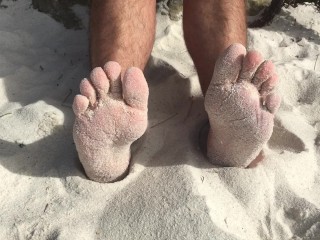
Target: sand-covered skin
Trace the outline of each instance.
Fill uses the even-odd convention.
[[[265,151],[266,160],[252,169],[228,168],[218,168],[209,163],[198,148],[198,133],[206,119],[201,92],[191,61],[183,44],[181,22],[172,22],[165,16],[158,16],[158,28],[152,60],[146,74],[150,91],[149,104],[149,128],[144,137],[135,144],[129,175],[122,181],[110,184],[97,183],[87,179],[78,158],[72,136],[73,114],[71,106],[74,95],[79,93],[80,79],[89,74],[87,30],[76,31],[66,30],[48,16],[29,8],[31,1],[1,1],[9,7],[0,11],[0,171],[1,180],[0,189],[0,239],[57,239],[61,240],[78,239],[161,239],[173,239],[270,240],[318,240],[320,235],[320,185],[319,168],[320,150],[319,146],[320,118],[320,56],[319,38],[320,26],[320,16],[311,5],[285,9],[270,26],[263,29],[249,30],[249,49],[258,49],[265,59],[271,59],[275,64],[280,80],[278,91],[282,97],[282,103],[275,117],[275,128]],[[88,16],[84,8],[76,8],[83,20]],[[176,70],[171,69],[168,65],[174,66]]]
[[[90,75],[90,79],[85,79],[80,82],[80,90],[81,94],[76,95],[73,102],[73,110],[76,116],[73,131],[73,135],[78,155],[88,177],[92,180],[100,182],[113,182],[124,178],[128,169],[131,156],[130,150],[131,144],[139,138],[145,133],[148,124],[147,113],[147,107],[149,90],[144,75],[140,69],[133,67],[126,70],[121,80],[121,66],[116,62],[109,61],[103,68],[99,67],[93,69]]]
[[[208,115],[210,126],[207,143],[207,155],[211,162],[215,164],[227,167],[247,167],[257,158],[263,147],[270,138],[273,130],[274,122],[274,114],[280,105],[280,96],[273,91],[278,82],[278,77],[275,72],[272,62],[263,60],[262,56],[256,51],[247,52],[243,45],[236,43],[226,49],[221,55],[217,61],[212,79],[205,96],[205,108]]]

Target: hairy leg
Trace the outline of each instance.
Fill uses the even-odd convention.
[[[200,0],[196,1],[192,0],[184,0],[183,17],[183,26],[186,45],[195,65],[199,78],[203,93],[205,94],[211,81],[215,64],[220,54],[233,43],[240,43],[246,46],[246,23],[245,0]]]
[[[92,67],[102,67],[107,61],[117,61],[122,67],[122,73],[128,68],[134,66],[143,70],[149,58],[154,42],[156,17],[155,13],[156,9],[156,0],[91,0],[90,33],[90,41],[91,61]]]
[[[99,182],[113,182],[124,177],[128,169],[130,157],[130,145],[144,133],[147,127],[147,116],[148,86],[142,72],[147,62],[152,49],[155,31],[155,0],[129,0],[125,1],[103,0],[91,0],[90,34],[91,60],[93,69],[89,78],[81,81],[80,86],[80,94],[74,98],[73,109],[76,116],[73,131],[74,139],[80,160],[89,178]]]

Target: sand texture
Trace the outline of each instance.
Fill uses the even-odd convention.
[[[74,10],[83,21],[85,29],[81,30],[67,30],[49,16],[30,8],[31,1],[1,1],[9,7],[0,9],[0,235],[0,240],[23,239],[37,240],[104,239],[174,240],[178,239],[195,240],[320,240],[320,28],[320,15],[312,5],[284,9],[271,25],[262,29],[249,30],[248,48],[260,50],[264,57],[274,61],[281,80],[278,90],[282,97],[282,104],[278,112],[272,137],[265,149],[266,160],[254,169],[220,168],[210,164],[201,152],[199,144],[199,131],[207,120],[203,104],[203,98],[193,64],[183,42],[181,21],[171,21],[169,17],[159,13],[155,44],[146,74],[150,90],[149,107],[149,127],[146,134],[134,145],[132,161],[129,174],[124,180],[110,184],[97,183],[87,179],[79,161],[72,138],[72,126],[74,119],[71,106],[74,95],[79,92],[79,81],[89,73],[87,23],[88,15],[86,7],[75,6]]]

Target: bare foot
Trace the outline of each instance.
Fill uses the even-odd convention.
[[[213,78],[207,91],[205,98],[205,108],[209,116],[210,128],[207,144],[207,154],[210,160],[215,164],[226,166],[247,167],[260,153],[264,145],[270,138],[273,130],[274,114],[280,104],[280,97],[272,91],[278,82],[278,78],[274,70],[274,65],[269,61],[264,61],[261,55],[257,52],[253,51],[246,53],[246,49],[240,44],[233,44],[226,50],[218,60],[215,67]]]
[[[84,79],[80,84],[80,91],[82,95],[77,95],[74,100],[73,109],[76,116],[73,132],[74,139],[81,163],[82,163],[88,177],[94,181],[103,182],[112,182],[124,177],[128,168],[130,157],[130,145],[136,140],[142,136],[147,127],[147,106],[149,90],[143,74],[141,70],[137,68],[130,68],[126,71],[121,81],[121,68],[119,64],[115,62],[109,62],[102,68],[98,67],[92,70],[90,75],[90,79]]]

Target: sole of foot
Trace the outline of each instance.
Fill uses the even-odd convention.
[[[281,102],[279,95],[274,92],[274,88],[278,83],[278,77],[275,71],[275,67],[271,61],[265,61],[259,52],[253,51],[247,52],[244,46],[240,44],[234,44],[227,48],[217,61],[215,67],[213,77],[205,96],[205,108],[209,118],[210,126],[207,143],[207,155],[211,162],[218,165],[234,167],[248,167],[251,163],[261,159],[261,152],[263,147],[270,138],[273,130],[274,116]]]
[[[83,79],[80,84],[80,94],[75,96],[73,104],[73,109],[76,116],[73,131],[74,140],[79,157],[87,175],[90,179],[99,182],[112,182],[120,180],[126,176],[130,160],[130,148],[131,144],[143,135],[147,128],[147,107],[149,91],[145,78],[141,70],[134,67],[127,69],[121,79],[121,66],[116,62],[109,62],[102,68],[98,67],[93,69],[88,79]]]

